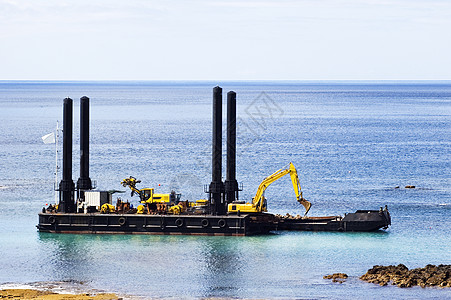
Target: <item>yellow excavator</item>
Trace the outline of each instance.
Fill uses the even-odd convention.
[[[296,200],[305,207],[306,211],[305,214],[306,216],[311,207],[311,203],[303,198],[300,184],[297,172],[293,164],[290,161],[289,167],[285,169],[281,169],[277,171],[271,175],[265,178],[260,184],[258,188],[257,192],[252,201],[252,203],[245,203],[238,201],[228,204],[228,213],[254,213],[267,212],[267,207],[266,198],[264,197],[264,193],[267,187],[272,183],[286,175],[290,174],[291,179],[296,196]]]

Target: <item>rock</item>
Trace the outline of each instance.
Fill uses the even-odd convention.
[[[451,287],[451,265],[441,265],[437,266],[429,264],[423,268],[418,268],[410,270],[403,264],[400,264],[396,266],[391,265],[389,266],[382,266],[376,265],[369,269],[366,274],[362,275],[360,279],[368,282],[377,284],[384,286],[391,282],[392,284],[402,288],[412,287],[417,285],[423,288],[432,286],[445,287]]]
[[[335,274],[327,275],[323,276],[323,279],[332,279],[332,282],[337,282],[341,284],[342,283],[346,281],[344,280],[348,278],[348,275],[344,273],[333,273]]]
[[[436,286],[440,285],[444,282],[446,278],[444,278],[441,276],[437,274],[430,277],[426,282],[426,284],[432,286]]]

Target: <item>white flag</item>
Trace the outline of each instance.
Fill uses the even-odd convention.
[[[43,139],[44,144],[51,144],[55,143],[55,135],[52,131],[52,133],[42,136],[42,141]]]

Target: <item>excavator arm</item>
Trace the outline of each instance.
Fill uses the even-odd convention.
[[[300,184],[297,172],[293,164],[290,161],[289,168],[285,169],[281,169],[272,174],[264,179],[259,186],[256,194],[253,200],[252,204],[255,208],[257,212],[266,211],[266,201],[264,195],[266,188],[271,184],[284,176],[290,174],[291,179],[296,196],[296,200],[306,208],[305,216],[311,208],[311,203],[303,198]]]
[[[293,164],[290,161],[290,175],[293,186],[296,196],[297,201],[302,205],[305,207],[306,211],[304,215],[307,215],[311,207],[311,203],[305,199],[303,197],[301,188],[297,172]]]

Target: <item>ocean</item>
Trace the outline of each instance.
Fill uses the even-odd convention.
[[[359,277],[374,265],[404,264],[411,269],[429,264],[451,264],[451,81],[374,81],[186,82],[122,81],[114,82],[0,81],[0,286],[19,284],[60,284],[67,288],[95,289],[150,298],[189,298],[367,299],[451,299],[451,291],[437,288],[399,288],[395,286],[380,286],[361,281]],[[360,209],[377,209],[387,205],[392,217],[392,226],[384,231],[368,233],[280,232],[265,236],[233,237],[48,234],[37,232],[38,214],[45,205],[54,202],[55,145],[42,143],[41,137],[55,130],[57,120],[62,123],[62,104],[65,97],[74,98],[74,128],[73,181],[79,178],[79,98],[86,95],[91,99],[90,176],[101,190],[125,190],[119,182],[132,175],[142,181],[138,187],[153,187],[160,193],[180,192],[184,200],[205,199],[204,185],[211,182],[211,144],[212,88],[217,85],[223,88],[224,131],[226,108],[226,93],[232,90],[237,93],[237,180],[244,185],[239,199],[250,201],[263,178],[292,162],[298,170],[304,197],[313,204],[309,216],[340,215]],[[282,178],[267,188],[268,212],[294,215],[303,213],[303,207],[296,202],[290,179]],[[323,275],[345,272],[350,277],[342,284],[324,280]],[[137,205],[139,200],[128,192],[119,195]],[[224,133],[223,173],[225,178],[225,137]],[[405,185],[414,185],[416,189],[405,189]]]

